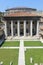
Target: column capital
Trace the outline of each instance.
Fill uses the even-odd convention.
[[[32,22],[33,22],[33,20],[29,20]]]
[[[13,20],[10,21],[13,22]]]
[[[19,21],[20,23],[20,20],[17,20],[17,23]]]

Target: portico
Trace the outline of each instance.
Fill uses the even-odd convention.
[[[31,20],[12,20],[10,21],[6,21],[5,24],[5,33],[6,37],[10,36],[13,37],[17,37],[15,36],[19,37],[23,37],[21,36],[26,37],[31,36],[31,37],[35,35],[38,36],[39,36],[39,20],[35,21]]]

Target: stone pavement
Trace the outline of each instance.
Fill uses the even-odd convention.
[[[25,65],[25,57],[24,46],[24,41],[22,40],[20,40],[20,44],[19,53],[18,64],[19,65]]]

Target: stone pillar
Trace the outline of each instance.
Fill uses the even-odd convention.
[[[26,20],[24,20],[24,36],[26,36]]]
[[[19,37],[20,35],[20,21],[18,19],[17,24],[17,31]]]
[[[32,37],[32,19],[30,22],[30,34]]]
[[[37,28],[36,35],[39,36],[39,21],[37,21]]]
[[[5,20],[5,26],[4,30],[5,34],[5,37],[7,37],[7,22]]]
[[[13,21],[11,21],[11,35],[13,38]]]

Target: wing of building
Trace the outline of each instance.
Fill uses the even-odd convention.
[[[36,37],[40,38],[40,36],[43,36],[43,12],[37,11],[37,9],[30,8],[22,7],[21,8],[19,7],[17,8],[13,8],[7,9],[4,13],[2,20],[4,23],[4,27],[5,37],[8,38],[8,37],[17,38],[17,39],[20,38],[18,39],[23,38],[23,39],[26,38],[27,39],[29,37],[35,37],[36,39]]]

